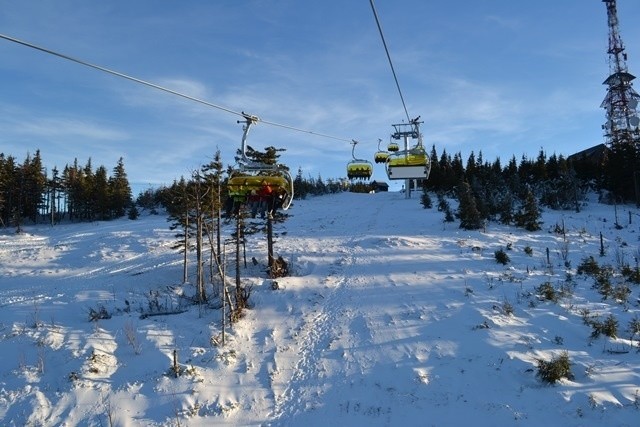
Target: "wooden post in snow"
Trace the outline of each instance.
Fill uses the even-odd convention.
[[[274,263],[273,250],[273,239],[272,214],[270,210],[267,215],[267,237],[268,259],[268,264],[269,274],[270,278],[274,278],[272,272]]]

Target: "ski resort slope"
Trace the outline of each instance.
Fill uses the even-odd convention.
[[[275,291],[265,276],[266,240],[262,233],[247,236],[247,264],[242,266],[243,283],[251,288],[251,309],[226,332],[226,345],[221,344],[221,310],[215,300],[208,306],[189,305],[184,301],[195,293],[192,284],[182,284],[182,255],[172,249],[173,235],[164,216],[86,224],[26,227],[21,235],[7,229],[0,236],[0,390],[0,425],[70,425],[178,426],[241,425],[276,426],[451,426],[469,424],[476,426],[635,426],[640,412],[640,355],[625,328],[638,314],[639,285],[633,285],[626,304],[604,299],[592,287],[592,279],[575,273],[583,258],[592,254],[600,264],[635,263],[639,253],[636,223],[615,227],[616,218],[637,218],[637,209],[606,206],[590,201],[580,213],[545,211],[543,229],[537,233],[491,223],[482,231],[464,231],[455,223],[443,223],[444,213],[421,207],[418,195],[406,200],[402,193],[357,194],[344,193],[295,201],[287,221],[275,226],[275,251],[289,263],[290,277],[280,278]],[[565,351],[570,355],[572,377],[548,386],[537,377],[539,359],[550,360]],[[619,338],[591,338],[592,330],[583,320],[585,310],[595,316],[614,315],[619,321]],[[547,282],[558,288],[574,290],[555,302],[543,300],[535,289]],[[497,263],[493,252],[504,248],[511,261],[505,265]],[[178,379],[171,368],[175,355],[181,369]],[[94,313],[106,312],[111,317],[89,321]],[[599,256],[601,232],[606,255]],[[233,259],[229,259],[227,274],[233,276]],[[564,223],[565,235],[553,231]]]

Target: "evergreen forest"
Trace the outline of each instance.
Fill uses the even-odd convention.
[[[636,201],[633,171],[637,156],[609,150],[603,147],[603,155],[597,157],[548,155],[542,149],[535,159],[511,157],[504,165],[499,158],[492,161],[484,160],[482,152],[472,153],[464,161],[460,151],[452,156],[444,150],[439,154],[434,145],[430,151],[431,173],[429,179],[417,183],[421,193],[420,201],[426,209],[432,206],[431,196],[437,197],[437,209],[443,212],[445,222],[459,220],[461,229],[480,229],[492,220],[533,230],[539,229],[538,217],[542,208],[579,211],[586,192],[597,192],[604,203],[627,203]],[[81,166],[76,159],[61,170],[55,167],[48,172],[38,149],[34,155],[28,154],[21,163],[12,155],[0,154],[0,226],[20,228],[21,224],[72,222],[116,219],[128,215],[132,220],[138,217],[138,209],[145,209],[153,213],[162,208],[179,223],[187,221],[180,213],[196,210],[210,211],[213,218],[225,200],[225,180],[232,168],[224,168],[218,151],[213,162],[202,167],[187,178],[182,177],[168,186],[147,189],[133,199],[122,157],[110,173],[105,166],[94,167],[91,159]],[[294,177],[295,199],[344,191],[369,192],[375,188],[367,181],[349,181],[344,178],[305,177],[301,168]],[[249,156],[262,162],[276,162],[282,149],[268,147],[263,153],[252,149]],[[450,199],[458,200],[457,207],[454,213],[449,204]]]

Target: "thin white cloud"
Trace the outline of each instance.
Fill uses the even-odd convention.
[[[51,138],[60,139],[66,137],[77,138],[79,137],[91,140],[114,141],[126,140],[130,136],[121,130],[114,127],[102,124],[93,119],[83,119],[58,116],[39,117],[38,115],[27,115],[22,113],[11,115],[5,115],[0,120],[3,124],[3,132],[7,135],[26,135],[41,138]]]

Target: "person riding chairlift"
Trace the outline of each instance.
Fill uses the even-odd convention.
[[[267,212],[272,213],[274,204],[273,201],[274,197],[273,196],[273,190],[269,184],[265,181],[259,191],[258,194],[260,201],[260,214],[262,219],[264,219]]]
[[[251,192],[247,199],[248,204],[251,210],[251,218],[255,218],[257,214],[261,204],[262,203],[261,198],[256,191],[257,190],[251,190]]]

